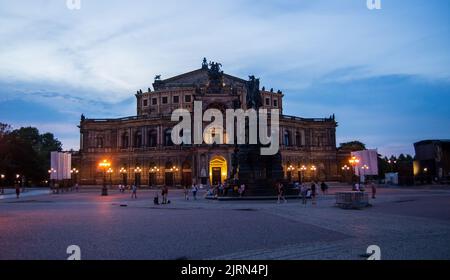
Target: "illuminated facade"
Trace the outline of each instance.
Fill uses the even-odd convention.
[[[174,145],[171,140],[171,129],[176,124],[169,119],[174,109],[184,108],[192,112],[194,101],[202,101],[203,109],[215,108],[223,111],[239,107],[245,110],[246,86],[246,80],[223,73],[220,69],[220,64],[215,63],[209,64],[204,60],[200,69],[163,80],[157,75],[153,84],[153,91],[149,88],[146,92],[139,90],[136,95],[137,115],[118,119],[90,119],[82,116],[80,124],[80,151],[75,157],[75,164],[80,170],[79,180],[80,184],[101,184],[102,174],[98,167],[98,163],[106,158],[112,163],[112,180],[115,185],[125,181],[130,184],[138,180],[141,186],[156,186],[165,185],[174,186],[189,185],[193,182],[214,184],[225,181],[231,171],[231,156],[235,146],[226,144],[228,135],[223,131],[225,144]],[[284,174],[287,180],[308,180],[313,177],[328,180],[335,180],[339,178],[338,173],[335,130],[337,126],[334,116],[328,118],[312,119],[283,115],[283,95],[281,91],[268,90],[263,87],[260,91],[263,108],[280,110],[280,148],[283,162]]]

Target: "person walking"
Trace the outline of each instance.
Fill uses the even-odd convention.
[[[198,189],[197,185],[193,184],[192,187],[192,192],[194,200],[197,200],[196,196],[198,191]]]
[[[325,195],[326,193],[327,195],[328,185],[323,181],[322,181],[321,186],[322,193]]]
[[[133,184],[132,187],[132,193],[131,198],[137,199],[137,186]]]
[[[374,182],[372,182],[370,183],[371,187],[372,195],[372,199],[376,199],[376,194],[377,190],[376,186]]]
[[[224,190],[223,184],[220,182],[218,185],[218,192],[219,196],[223,196]]]
[[[300,188],[300,192],[302,199],[302,204],[306,206],[307,202],[307,194],[308,190],[306,186],[307,185],[301,184]]]
[[[162,191],[162,204],[167,204],[168,202],[168,188],[165,184],[165,186],[163,186]]]
[[[239,196],[242,197],[245,191],[245,184],[241,184],[241,185],[238,191],[239,192]]]
[[[20,189],[20,185],[18,184],[16,184],[15,190],[16,194],[16,198],[19,199],[21,190]]]
[[[282,183],[278,183],[278,187],[277,185],[278,191],[278,201],[277,203],[279,204],[281,199],[283,199],[284,203],[287,203],[287,200],[285,199],[284,192],[284,187]]]

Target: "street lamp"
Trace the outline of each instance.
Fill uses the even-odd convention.
[[[135,174],[135,186],[138,187],[140,186],[140,177],[142,170],[138,165],[134,170]]]
[[[312,165],[310,169],[313,173],[314,181],[316,179],[317,175],[316,176],[317,167],[314,165]]]
[[[126,168],[122,167],[123,168],[120,168],[119,172],[122,176],[122,185],[126,186],[127,184],[127,172]]]
[[[361,170],[363,174],[364,175],[360,176],[360,184],[361,182],[362,177],[361,179],[362,176],[366,177],[365,176],[365,174],[368,169],[369,171],[369,166],[365,164],[361,167]],[[363,179],[365,180],[365,178]]]
[[[1,180],[0,185],[1,183],[0,188],[0,193],[3,194],[4,194],[4,182],[5,176],[4,174],[0,174],[0,178]]]
[[[341,169],[343,172],[344,180],[347,181],[347,174],[351,168],[347,165],[345,165],[341,167]]]
[[[102,191],[101,195],[103,196],[107,196],[108,195],[108,191],[106,185],[106,173],[109,167],[110,169],[111,165],[112,164],[105,159],[98,164],[99,168],[103,170],[103,184]]]
[[[356,169],[355,169],[357,165],[358,165],[360,161],[356,156],[352,156],[349,160],[349,162],[352,167],[352,183],[354,182],[354,178],[353,180],[354,174]]]
[[[300,183],[303,183],[303,174],[307,169],[308,168],[304,165],[303,165],[299,168],[300,178]]]
[[[21,186],[22,188],[22,184],[21,175],[20,174],[16,174],[16,177],[17,183],[20,189]]]
[[[346,165],[345,165],[341,168],[343,171],[350,170],[350,169],[351,168]]]
[[[79,183],[78,182],[78,176],[77,176],[79,172],[80,171],[76,168],[72,168],[70,171],[71,175],[73,175],[75,178],[76,179],[72,181],[75,181],[75,184]]]
[[[288,178],[290,183],[292,180],[292,172],[295,168],[291,165],[290,164],[287,168]]]
[[[54,191],[55,185],[55,180],[56,179],[52,178],[52,174],[57,172],[56,169],[52,168],[48,170],[49,175],[49,179],[51,183],[51,189],[53,189],[53,193],[55,193],[55,189]]]
[[[155,165],[155,166],[150,169],[149,178],[149,184],[151,187],[155,184],[156,184],[157,179],[156,174],[160,172],[160,168],[159,167]]]
[[[161,170],[156,166],[153,167],[149,170],[152,172],[158,172]]]
[[[112,177],[113,169],[112,168],[108,168],[107,173],[109,174],[110,186],[112,189]]]
[[[389,166],[389,170],[390,172],[394,172],[395,170],[395,168],[394,168],[397,163],[397,160],[390,160],[389,158],[388,162]]]

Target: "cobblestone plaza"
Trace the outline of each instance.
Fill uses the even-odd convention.
[[[153,206],[154,190],[139,191],[137,200],[132,200],[129,194],[111,190],[108,197],[100,197],[98,188],[57,195],[39,193],[16,199],[7,194],[0,201],[0,259],[67,259],[66,249],[70,245],[79,245],[82,259],[296,259],[347,259],[364,260],[367,246],[374,245],[381,247],[381,259],[450,259],[450,189],[446,188],[380,188],[377,200],[371,200],[372,207],[362,210],[344,210],[334,207],[334,192],[348,188],[342,185],[334,185],[329,195],[319,195],[316,207],[309,202],[305,208],[299,200],[290,200],[285,204],[278,204],[273,201],[219,201],[202,199],[185,201],[181,191],[170,191],[169,198],[172,204]]]

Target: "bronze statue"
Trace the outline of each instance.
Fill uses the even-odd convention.
[[[208,69],[208,65],[207,60],[204,56],[202,64],[202,69]]]
[[[247,83],[247,95],[246,99],[247,107],[248,108],[258,109],[262,104],[261,97],[259,89],[259,79],[256,79],[254,75],[250,75],[252,76],[249,76],[249,80]]]

